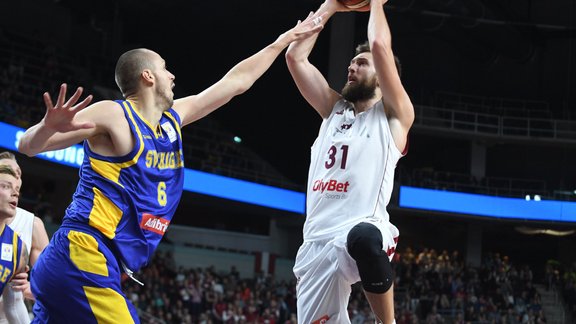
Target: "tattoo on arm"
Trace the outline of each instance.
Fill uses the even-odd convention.
[[[22,248],[21,256],[20,260],[21,262],[18,272],[26,272],[26,267],[28,263],[29,259],[29,254],[26,246],[23,243]]]

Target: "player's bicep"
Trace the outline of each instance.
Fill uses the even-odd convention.
[[[31,248],[30,257],[30,263],[33,267],[40,254],[48,244],[49,240],[43,221],[39,218],[35,216],[34,218]]]
[[[382,49],[372,49],[373,53],[375,67],[378,78],[379,84],[382,94],[382,100],[389,116],[398,120],[406,132],[411,126],[414,120],[414,109],[410,99],[402,83],[395,64],[394,55],[389,47]]]
[[[319,70],[314,66],[308,62],[296,62],[288,60],[287,62],[289,70],[301,94],[306,100],[323,118],[327,118],[330,114],[335,103],[339,100],[340,96],[337,92],[330,88],[329,84]]]

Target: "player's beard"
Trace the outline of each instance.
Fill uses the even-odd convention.
[[[378,78],[374,77],[373,78],[359,82],[347,83],[343,88],[341,93],[344,99],[351,102],[365,101],[371,99],[376,95],[377,79]]]

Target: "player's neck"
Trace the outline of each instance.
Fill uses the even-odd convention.
[[[162,116],[163,110],[159,109],[155,101],[153,96],[145,94],[140,93],[132,96],[130,96],[126,99],[133,103],[133,108],[138,111],[142,118],[144,118],[151,126],[156,127],[158,124]]]
[[[11,216],[6,218],[1,221],[0,222],[2,222],[7,225],[11,224],[14,219],[15,219],[15,215],[13,216]]]
[[[379,97],[375,98],[373,98],[371,99],[358,101],[354,102],[354,108],[356,113],[360,113],[365,111],[375,105],[381,98]]]

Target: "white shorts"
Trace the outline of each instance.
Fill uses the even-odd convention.
[[[350,323],[347,308],[352,285],[360,280],[356,262],[347,252],[346,242],[350,228],[339,233],[331,240],[304,242],[298,250],[293,271],[298,281],[297,286],[297,307],[298,323],[302,324],[345,323]],[[395,226],[388,222],[367,222],[376,226],[382,234],[383,240],[383,250],[387,252],[390,261],[393,258],[397,243],[399,232]]]

